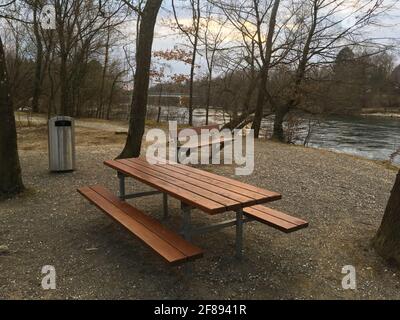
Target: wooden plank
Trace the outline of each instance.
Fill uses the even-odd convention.
[[[177,172],[189,177],[193,178],[197,180],[209,183],[211,185],[217,186],[221,188],[244,196],[253,199],[257,203],[263,203],[267,202],[281,199],[281,195],[274,197],[266,196],[259,193],[244,189],[231,184],[223,183],[220,181],[210,177],[195,172],[184,170],[178,166],[174,164],[158,164],[155,166],[159,166],[168,168],[169,170]]]
[[[178,178],[165,174],[158,170],[153,169],[153,166],[146,163],[131,162],[129,159],[122,159],[118,161],[131,167],[142,172],[163,180],[176,186],[195,193],[211,200],[219,203],[225,206],[227,211],[237,209],[241,207],[241,203],[239,202],[212,192],[207,189],[202,188],[194,184],[188,183]]]
[[[155,177],[140,171],[121,163],[117,160],[112,160],[110,161],[105,161],[104,164],[128,176],[134,177],[136,179],[156,189],[166,193],[189,205],[200,209],[210,214],[214,214],[221,213],[227,211],[225,206],[197,194],[181,188],[177,186]]]
[[[301,219],[291,216],[287,214],[271,208],[260,205],[256,205],[251,207],[254,209],[260,211],[267,214],[286,221],[292,223],[296,225],[302,225],[307,224],[307,222]]]
[[[97,207],[122,225],[128,230],[149,246],[161,256],[170,263],[184,262],[188,258],[182,252],[163,240],[143,225],[130,217],[120,209],[93,190],[89,188],[82,188],[77,190],[80,193]]]
[[[279,230],[285,232],[294,228],[298,226],[296,225],[291,223],[268,215],[252,208],[253,207],[249,207],[244,209],[244,214],[251,217],[264,224],[266,224]]]
[[[275,192],[274,192],[264,189],[247,184],[236,180],[215,174],[202,170],[188,166],[180,164],[174,164],[174,166],[176,166],[184,170],[191,172],[197,173],[204,176],[217,180],[221,182],[239,187],[248,190],[258,193],[265,196],[269,198],[278,200],[281,199],[281,195]]]
[[[254,207],[248,207],[243,210],[244,214],[264,224],[268,225],[281,231],[286,233],[290,233],[307,227],[308,223],[306,222],[303,224],[298,225],[268,214],[266,211],[262,212],[253,208]]]
[[[173,246],[184,254],[189,259],[194,259],[203,256],[203,250],[192,244],[187,241],[177,234],[165,228],[160,222],[138,210],[127,203],[121,200],[116,196],[104,188],[99,186],[92,187],[92,191],[93,190],[108,200],[127,214],[142,224],[155,233],[161,238]]]
[[[243,204],[250,205],[258,203],[252,198],[244,196],[235,192],[230,191],[223,188],[191,177],[186,174],[183,174],[170,169],[170,167],[161,165],[151,165],[146,161],[141,159],[137,159],[133,162],[129,159],[126,159],[131,162],[135,163],[140,162],[142,166],[146,167],[175,178],[181,181],[183,181],[212,192],[215,194],[221,195],[227,198],[229,198]]]
[[[283,197],[278,193],[274,192],[263,189],[228,178],[211,173],[188,166],[176,163],[169,163],[165,162],[157,164],[155,165],[166,167],[171,170],[178,172],[193,178],[201,180],[220,187],[227,190],[258,200],[257,203],[264,203],[279,200]],[[131,161],[147,161],[142,159],[137,158],[131,159]],[[251,189],[263,190],[263,194],[259,192],[250,190]],[[243,188],[245,185],[248,189]],[[225,182],[222,185],[221,182]]]

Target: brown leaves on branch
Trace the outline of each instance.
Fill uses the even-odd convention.
[[[191,64],[192,62],[192,53],[187,51],[180,48],[175,47],[174,49],[157,51],[153,52],[153,56],[156,58],[163,59],[167,61],[178,61],[183,62],[187,64]]]
[[[174,74],[170,76],[171,80],[178,84],[181,84],[186,82],[189,81],[189,77],[187,75],[181,74]]]
[[[149,74],[150,78],[157,79],[161,79],[165,76],[164,69],[162,68],[158,70],[156,69],[151,69],[149,72]]]

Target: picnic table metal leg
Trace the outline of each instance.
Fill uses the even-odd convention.
[[[169,215],[168,212],[168,195],[165,193],[163,193],[163,218],[166,219],[167,219]]]
[[[191,207],[181,202],[181,208],[183,216],[183,234],[185,239],[189,241],[191,240]]]
[[[186,204],[182,202],[181,203],[181,209],[183,216],[183,227],[182,229],[184,237],[187,241],[191,241],[191,207]],[[191,262],[187,262],[184,269],[185,270],[185,274],[188,278],[192,275],[193,269],[193,265]]]
[[[236,212],[236,257],[239,259],[241,259],[243,254],[243,210],[241,209]]]
[[[123,174],[119,173],[118,172],[119,186],[119,196],[121,199],[125,199],[124,198],[126,194],[125,189],[125,176]]]

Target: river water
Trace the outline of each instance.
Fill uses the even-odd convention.
[[[388,160],[395,150],[400,148],[400,118],[396,118],[373,116],[329,116],[319,120],[317,125],[314,126],[308,146],[318,148],[332,150],[375,160]],[[162,121],[171,120],[177,120],[182,123],[187,122],[187,109],[183,108],[170,108],[162,107]],[[307,134],[309,121],[306,119],[299,125],[294,143],[302,145]],[[229,121],[229,116],[218,110],[210,110],[210,123],[217,123],[222,124]],[[194,125],[204,125],[205,119],[205,109],[196,109],[194,112]],[[262,124],[262,135],[268,137],[272,130],[272,124],[273,118],[264,118]],[[400,164],[400,155],[393,159],[395,163]]]
[[[331,117],[323,119],[314,129],[308,146],[331,150],[359,156],[375,160],[388,160],[393,153],[400,147],[400,118],[395,118],[372,116],[354,116],[350,117]],[[303,143],[306,131],[301,134],[303,139],[298,139],[296,143]],[[395,163],[400,164],[400,155],[394,159]]]

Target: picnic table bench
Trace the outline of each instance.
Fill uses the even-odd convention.
[[[177,137],[170,137],[172,141],[176,139],[177,148],[177,152],[178,156],[177,159],[179,159],[179,155],[182,149],[188,156],[191,150],[200,149],[204,147],[207,147],[219,145],[221,151],[226,144],[235,140],[231,137],[221,137],[216,134],[220,132],[219,124],[212,124],[210,125],[202,126],[187,128],[179,129],[177,132]],[[201,137],[203,130],[210,131],[210,136],[208,140],[203,140],[195,142],[196,143],[182,145],[178,138],[179,137],[190,137],[196,135]]]
[[[261,205],[262,204],[281,199],[280,194],[199,169],[176,163],[149,164],[146,160],[138,158],[105,161],[105,165],[117,171],[119,180],[119,196],[115,196],[104,188],[99,186],[85,187],[77,189],[83,196],[139,238],[169,263],[180,263],[202,257],[204,251],[191,243],[192,236],[236,225],[236,255],[241,258],[242,252],[243,224],[252,221],[257,221],[287,233],[293,232],[308,226],[307,222],[284,213]],[[126,202],[126,200],[149,195],[163,194],[163,208],[164,218],[168,217],[168,196],[180,200],[183,219],[183,223],[180,235],[168,229],[157,220],[149,216]],[[237,215],[233,219],[214,224],[196,228],[191,224],[191,211],[194,207],[206,213],[212,215],[233,211]],[[155,189],[154,191],[139,192],[132,194],[125,194],[125,177],[133,178]]]

